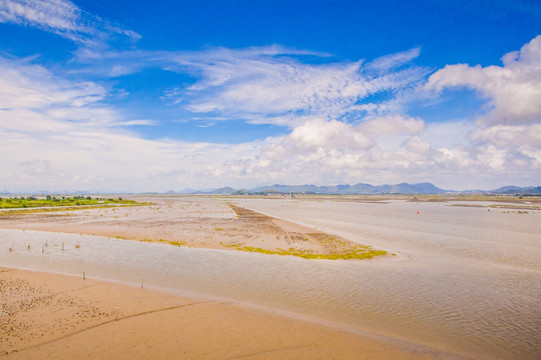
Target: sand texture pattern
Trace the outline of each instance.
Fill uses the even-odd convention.
[[[421,349],[407,349],[398,343],[349,332],[319,323],[284,316],[232,303],[184,297],[162,292],[110,283],[61,275],[0,268],[0,359],[77,359],[82,358],[105,359],[354,359],[435,359],[435,355]]]

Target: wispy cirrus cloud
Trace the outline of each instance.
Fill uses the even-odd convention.
[[[405,51],[383,56],[380,57],[370,62],[367,66],[368,69],[375,70],[379,70],[383,71],[395,68],[396,67],[407,64],[419,56],[421,51],[420,47],[416,47]]]
[[[381,57],[367,63],[361,60],[351,62],[337,60],[328,54],[288,48],[276,45],[241,49],[213,48],[200,51],[167,52],[163,51],[149,51],[101,52],[84,48],[76,51],[75,59],[79,65],[71,71],[94,74],[109,74],[112,78],[139,72],[147,68],[160,68],[167,71],[190,75],[194,80],[193,84],[172,86],[162,91],[162,98],[167,104],[180,106],[194,113],[194,118],[203,116],[237,120],[242,119],[250,123],[263,124],[272,124],[289,127],[301,124],[308,119],[316,118],[339,119],[350,122],[360,121],[368,115],[383,115],[401,111],[413,91],[428,75],[429,69],[412,65],[411,61],[421,53],[419,48]]]
[[[170,68],[175,71],[188,71],[198,78],[194,84],[184,90],[176,89],[163,94],[175,102],[182,97],[188,104],[187,108],[196,113],[218,113],[236,118],[242,118],[253,123],[270,123],[285,126],[299,125],[309,118],[343,118],[348,121],[358,121],[369,114],[383,114],[398,110],[403,94],[415,87],[428,73],[427,69],[413,66],[397,69],[398,66],[404,65],[420,54],[418,49],[375,60],[365,65],[362,60],[354,62],[334,61],[330,59],[308,62],[300,60],[299,53],[277,46],[270,48],[253,48],[245,50],[217,49],[196,53],[175,55],[170,59],[180,67]]]
[[[45,31],[51,32],[79,43],[87,45],[97,45],[109,39],[114,36],[121,35],[131,39],[136,40],[140,37],[137,33],[84,11],[68,0],[0,0],[0,22],[11,23],[39,28]]]

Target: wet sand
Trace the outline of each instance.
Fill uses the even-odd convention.
[[[0,359],[40,359],[44,358],[65,359],[87,358],[106,359],[170,359],[175,358],[204,359],[435,359],[436,355],[420,348],[408,349],[398,343],[368,335],[349,332],[332,326],[278,314],[229,302],[190,298],[163,292],[94,280],[55,274],[0,268]]]

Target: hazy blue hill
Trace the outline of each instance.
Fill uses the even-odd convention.
[[[377,186],[378,193],[389,194],[441,194],[449,192],[439,188],[430,183],[420,183],[416,184],[400,183],[402,184],[391,185],[387,185]]]
[[[501,194],[514,194],[535,195],[540,195],[541,193],[541,186],[535,187],[525,187],[509,186],[506,186],[490,191],[490,193]]]
[[[342,195],[359,194],[367,195],[368,194],[440,194],[449,192],[439,188],[430,183],[410,184],[405,183],[393,185],[386,185],[376,186],[368,184],[360,183],[353,185],[346,184],[340,185],[327,186],[303,185],[283,185],[277,184],[261,187],[247,191],[250,193],[296,193],[319,194],[331,195],[334,194]]]
[[[377,187],[372,185],[363,183],[359,183],[354,185],[349,189],[348,190],[347,194],[373,194],[377,192],[376,188]]]
[[[273,194],[271,193],[285,194],[296,193],[330,195],[357,195],[394,194],[401,194],[412,195],[458,193],[455,191],[445,190],[437,187],[431,183],[426,182],[413,184],[405,183],[380,185],[376,186],[364,183],[359,183],[354,185],[344,184],[339,185],[317,186],[312,184],[300,185],[285,185],[277,184],[259,187],[251,190],[243,189],[234,189],[230,187],[226,187],[218,189],[209,189],[197,191],[190,189],[192,194],[205,194],[228,195],[233,194],[237,195],[244,194]],[[541,195],[541,187],[527,187],[505,186],[492,191],[477,190],[463,191],[459,192],[465,194],[511,194],[534,195]],[[182,191],[178,193],[186,193]]]
[[[236,190],[230,187],[223,187],[218,189],[199,191],[194,193],[202,194],[206,194],[225,195],[230,195],[236,191]]]
[[[263,186],[249,191],[252,193],[274,192],[283,193],[304,193],[308,192],[313,193],[321,193],[320,188],[314,185],[285,185],[275,184],[270,186]]]
[[[178,191],[177,194],[191,194],[197,192],[195,189],[189,188],[185,188],[185,189]]]
[[[515,186],[505,186],[497,189],[491,191],[491,192],[496,193],[503,193],[514,192],[523,190],[523,188]]]

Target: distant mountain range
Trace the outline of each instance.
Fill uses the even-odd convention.
[[[283,185],[277,184],[268,186],[264,186],[249,190],[245,189],[236,189],[229,187],[225,187],[214,189],[195,190],[190,188],[179,191],[170,190],[162,194],[182,194],[191,195],[195,194],[218,195],[237,195],[248,194],[252,195],[263,194],[299,194],[334,195],[368,195],[399,194],[412,195],[443,194],[484,194],[541,196],[541,186],[520,187],[514,186],[506,186],[493,190],[488,191],[484,190],[474,190],[458,191],[441,189],[430,183],[419,183],[415,184],[403,183],[392,185],[373,185],[362,183],[352,185],[347,184],[328,186],[304,185]],[[98,194],[95,192],[88,191],[66,192],[61,192],[39,191],[33,195],[58,194],[71,195]],[[6,190],[0,191],[0,195],[4,195],[13,196],[22,193],[13,193]],[[161,194],[156,192],[145,194]]]
[[[502,194],[514,194],[535,195],[541,195],[541,186],[533,187],[523,187],[509,186],[505,186],[492,191],[491,192],[491,193]]]
[[[389,194],[421,195],[432,194],[496,194],[541,195],[541,187],[526,187],[506,186],[491,191],[479,190],[457,191],[441,189],[430,183],[419,183],[415,184],[403,183],[392,185],[373,185],[362,183],[352,185],[347,184],[328,186],[304,185],[283,185],[277,184],[255,188],[250,190],[244,189],[234,189],[230,187],[225,187],[217,189],[209,189],[196,191],[192,189],[186,189],[176,194],[201,194],[216,195],[265,194],[309,194],[332,195],[366,195]],[[176,192],[170,191],[166,193],[174,193]]]
[[[281,185],[264,186],[250,191],[253,193],[266,193],[270,192],[287,193],[327,194],[345,195],[358,194],[393,194],[397,193],[404,194],[441,194],[449,192],[439,188],[430,183],[409,184],[404,183],[393,185],[384,185],[376,186],[368,184],[360,183],[353,185],[346,184],[344,185],[326,186],[304,185],[295,186]]]

